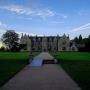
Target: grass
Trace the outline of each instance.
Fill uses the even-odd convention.
[[[30,56],[28,52],[20,52],[22,53],[18,52],[13,53],[9,52],[0,52],[0,86],[2,86],[4,84],[18,72],[23,68],[25,67],[25,64],[26,66],[29,60],[29,58],[31,58],[39,53],[37,52],[32,53],[32,56],[31,54]]]
[[[14,62],[16,61],[12,62],[10,61],[6,61],[4,62],[0,62],[0,86],[2,86],[4,84],[18,72],[27,64],[24,62]]]
[[[17,60],[23,60],[21,61],[29,59],[29,53],[27,52],[12,52],[14,53],[10,52],[0,52],[0,61],[5,60],[5,61],[8,60],[15,61],[13,60],[17,61],[15,60],[19,61]]]
[[[57,52],[53,53],[50,53],[60,59],[65,60],[76,60],[74,61],[79,60],[83,61],[82,60],[86,61],[84,60],[89,60],[90,62],[90,53],[88,52]]]
[[[52,55],[56,57],[59,61],[58,61],[59,63],[64,69],[72,78],[72,79],[76,81],[78,85],[83,89],[81,90],[90,90],[90,53],[82,52],[54,52],[56,53],[52,52],[51,53]],[[38,52],[31,53],[33,54],[31,55],[30,56],[28,52],[17,53],[5,52],[3,52],[5,53],[1,52],[0,53],[0,86],[1,86],[5,83],[18,72],[26,65],[29,59],[38,54]]]
[[[54,55],[57,59],[58,57],[58,61],[59,63],[63,68],[72,78],[76,83],[77,81],[77,83],[82,89],[83,90],[90,90],[90,53],[80,52],[59,52],[55,53],[52,53],[52,55]]]

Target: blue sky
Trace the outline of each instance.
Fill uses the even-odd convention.
[[[82,37],[87,37],[90,33],[90,0],[0,0],[0,37],[6,30],[10,29],[11,30],[15,30],[16,32],[21,33],[23,32],[32,35],[58,35],[56,34],[63,35],[65,32],[68,36],[68,33],[72,39],[73,38],[78,35],[81,34],[84,36]]]

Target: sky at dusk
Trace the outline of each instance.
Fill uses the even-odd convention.
[[[70,37],[70,38],[74,38],[74,37],[79,35],[80,33],[83,37],[87,37],[90,33],[90,0],[0,0],[0,37],[1,37],[3,33],[7,30],[14,30],[19,33],[26,33],[32,35],[51,35],[53,36],[59,34],[60,36],[64,34],[64,32],[67,36],[69,33]]]

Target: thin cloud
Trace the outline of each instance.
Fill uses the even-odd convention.
[[[7,10],[11,12],[13,12],[17,14],[22,14],[34,16],[44,17],[48,17],[56,15],[55,14],[53,11],[47,8],[43,9],[34,9],[29,7],[25,7],[13,5],[9,6],[0,6],[0,9]]]
[[[69,17],[67,15],[60,13],[58,14],[56,15],[58,15],[64,19],[67,19]]]
[[[32,8],[26,8],[14,5],[9,5],[11,6],[0,6],[0,9],[8,10],[9,11],[14,12],[18,14],[25,14],[23,13],[29,14],[33,13],[31,9]]]
[[[0,27],[6,27],[6,23],[5,25],[1,20],[0,22]]]
[[[35,36],[36,34],[28,32],[21,32],[20,31],[16,32],[20,35],[20,38],[22,34],[24,35],[27,34],[25,35]]]
[[[86,30],[90,29],[90,23],[88,23],[86,24],[81,26],[77,28],[71,30],[71,32],[75,32],[79,31]]]
[[[6,30],[4,29],[7,27],[6,24],[1,21],[0,22],[0,36],[1,38],[3,34],[4,34]]]
[[[35,15],[38,16],[45,17],[50,16],[54,16],[56,14],[54,12],[48,9],[44,9],[40,10],[37,10]]]
[[[0,30],[0,39],[2,36],[6,31],[7,30],[1,29]]]

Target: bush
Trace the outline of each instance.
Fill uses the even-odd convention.
[[[6,51],[6,48],[2,46],[0,49],[1,53],[2,52]]]

